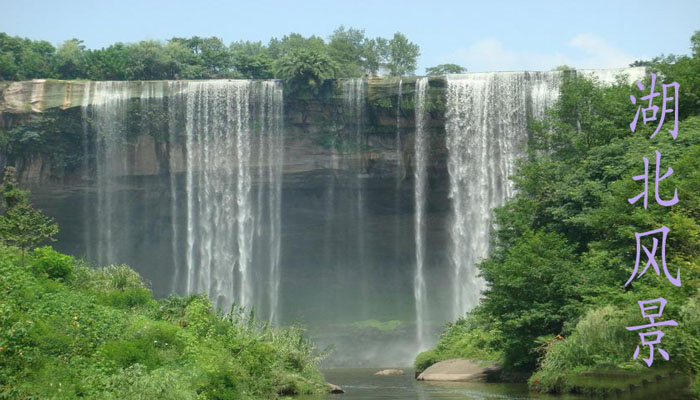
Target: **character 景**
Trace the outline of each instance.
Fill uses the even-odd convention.
[[[664,307],[668,302],[662,297],[656,299],[643,301],[638,301],[641,311],[642,317],[649,319],[649,324],[642,325],[638,326],[626,327],[627,330],[634,331],[662,326],[678,326],[677,322],[673,320],[667,321],[656,321],[653,319],[662,317]],[[648,366],[652,366],[654,355],[654,350],[657,350],[665,360],[669,360],[669,356],[667,352],[661,348],[655,346],[660,344],[661,339],[664,335],[663,331],[658,330],[650,332],[639,332],[641,342],[641,346],[649,346],[649,358],[642,358]],[[640,352],[640,347],[638,344],[633,356],[636,361]]]

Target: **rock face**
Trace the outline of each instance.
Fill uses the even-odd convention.
[[[418,376],[416,380],[428,381],[465,382],[485,382],[493,380],[494,375],[498,374],[500,367],[496,364],[491,364],[484,367],[482,362],[477,360],[457,359],[452,359],[439,362],[429,367]]]
[[[384,369],[373,374],[376,376],[398,376],[406,374],[403,370],[399,369]]]

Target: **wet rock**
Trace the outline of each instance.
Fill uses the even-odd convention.
[[[326,383],[328,393],[335,394],[341,394],[346,392],[341,388],[342,387],[330,383]]]
[[[376,376],[398,376],[406,374],[403,370],[399,369],[384,369],[373,374]]]
[[[497,374],[500,370],[500,365],[493,363],[489,364],[478,360],[456,359],[452,359],[439,362],[434,364],[421,373],[416,380],[430,381],[467,382],[484,382],[491,381],[493,376]]]

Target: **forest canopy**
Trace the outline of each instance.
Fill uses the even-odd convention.
[[[320,75],[326,77],[359,77],[378,74],[413,75],[421,48],[397,31],[391,38],[368,38],[363,30],[341,26],[326,39],[313,35],[307,38],[295,32],[267,42],[236,41],[227,45],[221,38],[195,36],[188,38],[175,37],[163,42],[151,40],[132,43],[116,43],[102,49],[88,49],[82,40],[76,38],[65,41],[56,48],[50,42],[17,37],[0,32],[0,81],[13,81],[39,78],[105,80],[153,80],[238,78],[259,79],[284,78],[291,62],[313,60],[323,61]]]

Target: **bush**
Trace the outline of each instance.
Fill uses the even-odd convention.
[[[447,328],[441,335],[435,348],[419,354],[416,359],[414,365],[416,372],[420,373],[431,365],[439,361],[456,358],[461,358],[484,361],[499,362],[503,359],[499,347],[500,331],[487,325],[485,321],[481,320],[480,310],[476,309],[466,317],[458,319],[455,323],[448,324]]]
[[[148,304],[152,299],[151,293],[148,289],[136,287],[134,288],[129,288],[118,291],[113,291],[100,295],[103,303],[117,308],[131,308]]]
[[[627,331],[624,326],[633,326],[638,319],[633,313],[628,313],[613,306],[606,306],[588,312],[576,326],[575,331],[567,339],[557,338],[549,338],[541,340],[544,355],[541,359],[539,369],[530,379],[529,383],[532,388],[543,392],[561,392],[565,390],[567,379],[571,374],[575,374],[584,369],[605,369],[624,368],[633,369],[640,366],[639,362],[632,361],[631,353],[637,344],[638,337]]]
[[[128,266],[123,264],[121,265],[111,265],[102,269],[101,271],[106,281],[106,286],[109,288],[119,290],[123,290],[131,288],[144,288],[145,284],[139,274]]]
[[[50,246],[45,246],[33,250],[30,257],[30,269],[36,274],[44,275],[51,279],[64,280],[68,279],[71,275],[74,268],[75,262],[74,258],[70,256],[62,254],[53,250]]]
[[[421,353],[416,357],[414,364],[415,372],[420,373],[432,365],[442,360],[443,358],[436,349],[431,349]]]

